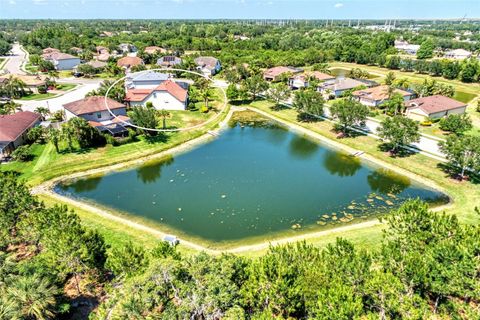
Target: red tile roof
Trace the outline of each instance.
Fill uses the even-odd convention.
[[[312,72],[307,72],[294,76],[293,78],[297,80],[304,81],[308,80],[311,77],[315,78],[317,80],[322,81],[335,79],[335,76],[324,73],[318,71],[314,71]]]
[[[5,142],[9,142],[14,141],[27,130],[32,127],[35,123],[39,122],[41,117],[39,114],[28,111],[18,112],[14,114],[8,115],[0,115],[0,141]]]
[[[122,67],[126,67],[128,68],[134,66],[143,64],[143,60],[142,59],[138,57],[133,57],[127,56],[122,58],[117,61],[117,66]]]
[[[53,52],[51,53],[47,53],[42,55],[42,57],[46,60],[62,60],[73,59],[78,58],[74,56],[66,53],[58,52]]]
[[[145,100],[149,95],[156,91],[165,91],[169,93],[173,96],[178,100],[182,102],[185,102],[187,98],[187,90],[184,89],[179,85],[173,81],[167,80],[162,83],[157,87],[153,89],[133,89],[127,91],[125,101],[131,101],[140,102]]]
[[[275,77],[288,72],[292,73],[296,73],[300,72],[300,70],[295,68],[282,66],[277,66],[279,67],[275,67],[265,70],[264,72],[264,76],[271,77]]]
[[[362,97],[376,101],[381,101],[389,99],[388,90],[389,89],[387,85],[382,85],[380,86],[375,87],[354,91],[352,94],[353,96],[358,97]],[[403,97],[407,97],[413,95],[413,94],[407,91],[399,89],[394,89],[394,91],[392,92],[402,95]]]
[[[64,108],[69,111],[75,115],[79,115],[86,114],[108,110],[105,104],[105,98],[102,96],[91,96],[86,98],[69,103],[65,104]],[[114,100],[107,98],[108,107],[112,110],[116,109],[125,108],[125,105]]]
[[[430,115],[434,113],[446,111],[464,107],[466,106],[466,104],[448,97],[439,95],[435,95],[433,96],[429,96],[415,99],[408,101],[405,105],[409,108],[418,108]]]

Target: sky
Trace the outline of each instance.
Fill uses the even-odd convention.
[[[458,19],[467,16],[467,18],[480,18],[480,0],[306,0],[0,0],[0,19],[91,19],[95,18],[112,19],[399,19],[403,18],[426,19]]]

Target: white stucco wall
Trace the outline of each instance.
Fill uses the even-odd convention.
[[[80,117],[88,121],[94,121],[98,122],[112,120],[114,117],[106,110],[103,111],[80,115]],[[126,116],[127,115],[126,108],[119,108],[121,109],[116,109],[112,110],[113,113],[118,116],[118,115],[122,115]],[[67,120],[72,119],[70,118],[76,117],[74,114],[67,110],[65,110],[65,115]]]
[[[131,107],[138,106],[145,106],[148,102],[152,102],[154,107],[158,110],[164,109],[167,110],[186,110],[186,103],[180,101],[170,94],[166,92],[161,92],[157,91],[149,95],[144,101],[140,102],[130,102]]]
[[[54,63],[56,69],[59,70],[69,70],[73,69],[78,65],[80,64],[80,59],[78,58],[74,58],[70,59],[56,60],[52,63]]]

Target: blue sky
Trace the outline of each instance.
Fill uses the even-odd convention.
[[[238,18],[321,19],[327,18],[331,19],[414,18],[418,19],[437,18],[461,18],[466,14],[468,18],[480,18],[480,0],[333,0],[186,0],[0,0],[0,18],[54,18],[73,19],[104,18],[137,19],[146,18],[169,19],[216,19],[220,18],[233,19]]]

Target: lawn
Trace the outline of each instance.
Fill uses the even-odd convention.
[[[66,91],[70,90],[76,87],[78,85],[74,84],[65,84],[61,83],[63,84],[57,84],[56,88],[57,90]]]
[[[156,154],[195,138],[214,128],[222,118],[221,116],[204,127],[190,131],[174,132],[166,133],[155,138],[147,138],[140,136],[138,141],[131,143],[118,146],[107,145],[99,148],[85,149],[75,148],[74,152],[69,152],[65,142],[60,145],[60,153],[57,153],[51,145],[33,145],[32,150],[35,156],[32,161],[22,163],[14,162],[6,164],[0,166],[0,171],[12,170],[20,172],[30,185],[36,185],[56,177],[60,176],[135,160]],[[198,111],[183,111],[182,114],[175,114],[177,126],[182,127],[190,126],[193,121],[197,121],[194,117],[214,117],[216,114],[213,110],[206,114],[201,113]],[[225,116],[228,111],[228,108],[222,112]],[[220,102],[214,102],[213,104],[220,104]]]
[[[34,93],[23,97],[18,100],[21,100],[27,101],[34,100],[43,100],[51,98],[56,96],[56,94],[48,92],[46,93],[41,94],[39,93]]]
[[[477,95],[478,94],[459,91],[457,90],[452,98],[465,103],[468,103],[474,99]]]
[[[268,113],[283,120],[294,123],[318,133],[328,138],[336,141],[355,149],[365,151],[365,153],[388,164],[393,165],[411,172],[422,178],[432,181],[445,190],[454,199],[454,204],[445,211],[457,214],[464,222],[479,223],[479,217],[475,214],[474,209],[480,202],[480,184],[465,181],[461,182],[450,178],[444,171],[440,169],[441,165],[438,161],[424,155],[416,154],[406,157],[391,157],[387,153],[380,150],[380,142],[371,137],[367,136],[361,136],[354,138],[349,138],[337,139],[337,133],[333,131],[333,126],[331,122],[325,121],[321,121],[313,123],[300,123],[296,121],[296,111],[291,109],[285,109],[278,111],[271,111],[272,102],[264,101],[255,101],[250,106]]]

